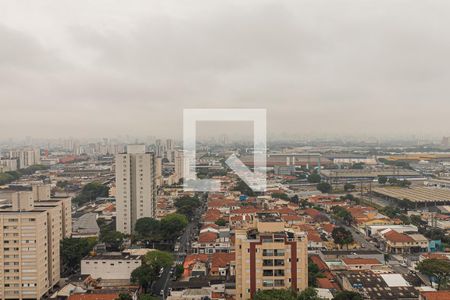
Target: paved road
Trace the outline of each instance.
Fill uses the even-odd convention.
[[[354,241],[363,246],[362,248],[366,250],[379,250],[379,249],[365,239],[365,235],[362,233],[357,231],[357,230],[350,226],[345,225],[341,222],[340,221],[336,221],[336,225],[343,227],[350,231],[352,234]]]
[[[176,264],[182,264],[184,261],[185,255],[190,252],[191,243],[193,238],[195,234],[202,214],[206,207],[202,203],[206,202],[207,194],[201,195],[202,206],[197,210],[193,219],[187,226],[183,234],[179,240],[180,246],[178,251],[175,255],[175,260]],[[155,295],[161,295],[159,298],[164,299],[167,297],[168,293],[172,267],[167,267],[163,272],[159,280],[156,281],[152,286],[152,293]],[[164,291],[163,296],[160,291]]]

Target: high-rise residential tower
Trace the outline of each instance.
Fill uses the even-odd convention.
[[[144,217],[155,217],[156,202],[155,165],[155,158],[153,153],[146,152],[145,145],[128,145],[126,153],[116,155],[115,160],[116,184],[116,212],[117,210],[116,225],[117,231],[127,234],[131,234],[134,230],[134,226],[137,220]]]
[[[255,293],[260,290],[283,289],[291,289],[295,291],[301,291],[308,287],[308,267],[307,238],[305,233],[288,226],[276,215],[267,213],[258,215],[255,225],[249,228],[236,230],[236,240],[235,244],[236,260],[236,299],[241,300],[252,299]]]
[[[60,281],[60,241],[65,237],[70,236],[64,231],[70,229],[64,226],[65,219],[62,201],[55,199],[44,202],[33,202],[33,192],[27,191],[23,191],[10,194],[11,205],[2,205],[0,209],[0,247],[2,254],[0,260],[0,299],[40,299]]]

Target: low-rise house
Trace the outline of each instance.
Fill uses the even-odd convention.
[[[210,260],[210,275],[213,276],[226,276],[228,270],[230,271],[230,275],[234,275],[234,271],[231,267],[233,261],[235,261],[235,253],[222,253],[219,252],[212,254]]]
[[[384,243],[384,247],[387,252],[391,253],[400,254],[407,253],[428,252],[428,241],[423,235],[419,234],[411,234],[401,233],[391,229],[387,229],[379,233]]]
[[[381,262],[374,258],[344,258],[343,260],[342,258],[343,265],[349,270],[372,270],[381,267],[383,264]]]
[[[230,252],[230,239],[227,237],[220,237],[219,233],[211,232],[204,232],[200,234],[198,240],[192,243],[192,249],[193,253],[206,254],[210,254],[218,252]]]
[[[104,280],[130,280],[131,274],[135,269],[141,266],[142,262],[142,257],[138,255],[132,255],[112,252],[114,253],[104,253],[99,255],[84,257],[81,262],[81,275],[89,275],[93,278],[96,279],[100,278]]]

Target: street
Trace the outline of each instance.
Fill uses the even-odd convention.
[[[201,201],[201,205],[195,212],[195,214],[191,222],[189,222],[183,233],[179,239],[179,248],[175,254],[175,264],[183,264],[186,254],[189,253],[192,240],[194,236],[196,230],[200,221],[200,218],[205,208],[204,204],[207,198],[207,194],[202,194],[200,197]],[[167,297],[168,293],[170,278],[173,272],[171,273],[172,267],[167,267],[169,268],[165,268],[162,274],[158,280],[153,284],[151,290],[154,295],[159,295],[161,300]],[[163,295],[161,295],[161,291],[165,291]]]

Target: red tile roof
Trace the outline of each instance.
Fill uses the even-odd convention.
[[[385,239],[392,242],[401,243],[414,242],[414,239],[407,235],[402,233],[400,233],[394,230],[390,230],[384,234]]]
[[[237,205],[238,203],[237,201],[230,199],[221,199],[217,200],[216,199],[208,201],[207,206],[211,208],[214,207],[218,208],[223,207],[229,207]]]
[[[202,232],[204,233],[200,233],[198,240],[199,243],[208,243],[215,242],[217,238],[218,237],[216,233],[212,232]]]
[[[235,260],[235,253],[222,253],[218,252],[211,255],[211,271],[214,272],[218,272],[219,268],[223,268],[227,266],[230,262]]]
[[[310,215],[308,216],[314,217],[318,216],[322,213],[321,212],[313,208],[308,208],[304,210],[305,214]]]
[[[331,289],[335,288],[335,284],[330,281],[330,279],[326,278],[316,278],[316,281],[318,288],[329,289]]]
[[[426,292],[422,292],[421,295],[422,296],[424,300],[450,300],[450,291],[428,291]]]
[[[255,214],[260,211],[259,209],[252,207],[243,207],[241,208],[232,210],[230,213],[231,215],[242,214]]]
[[[310,241],[318,243],[322,242],[322,240],[320,236],[320,235],[315,232],[311,231],[310,231],[308,232],[307,233],[308,241]]]
[[[428,259],[435,259],[448,260],[448,259],[447,255],[439,253],[425,253],[423,254],[422,255],[422,256]]]
[[[335,227],[335,225],[330,223],[326,224],[322,224],[321,226],[323,229],[325,231],[330,234],[331,234],[333,230]]]
[[[345,258],[341,260],[347,265],[380,265],[381,263],[377,259],[371,258]]]
[[[191,275],[191,271],[190,267],[199,261],[202,262],[206,263],[208,260],[208,255],[206,254],[191,254],[186,256],[183,264],[184,270],[183,277],[188,277]]]
[[[303,218],[297,215],[285,215],[280,217],[286,222],[291,221],[302,221],[303,219]]]
[[[329,270],[329,269],[325,262],[317,255],[312,255],[310,258],[313,263],[319,267],[319,270],[323,271],[325,270]]]

